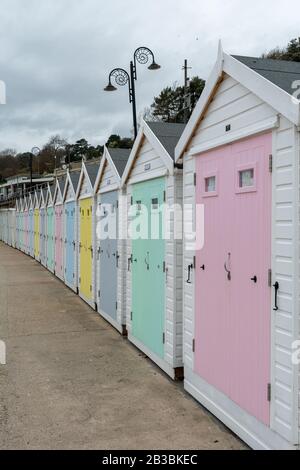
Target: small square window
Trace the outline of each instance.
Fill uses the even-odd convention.
[[[254,170],[252,167],[251,169],[247,169],[239,171],[239,187],[242,188],[249,187],[253,187],[254,185]]]
[[[154,210],[158,209],[159,205],[158,202],[158,198],[153,198],[151,203],[152,205],[152,209]]]
[[[136,201],[137,211],[141,211],[142,205],[141,201]]]
[[[207,193],[212,192],[216,192],[216,176],[205,177],[205,192]]]

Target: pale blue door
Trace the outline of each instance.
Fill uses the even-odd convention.
[[[75,240],[75,202],[70,202],[65,205],[66,226],[65,224],[66,230],[66,236],[65,240],[66,244],[65,257],[66,255],[65,264],[65,278],[68,284],[74,284],[75,280],[75,247],[76,249]]]
[[[111,228],[115,227],[114,233],[100,240],[100,310],[114,320],[117,320],[117,266],[118,262],[117,243],[117,214],[118,210],[117,206],[118,196],[118,191],[112,191],[101,195],[101,211],[102,215],[100,223],[103,225],[103,232],[108,219],[108,214],[110,213],[109,219],[111,224]]]

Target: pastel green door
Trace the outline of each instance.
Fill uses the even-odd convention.
[[[162,206],[164,201],[165,183],[164,177],[135,184],[133,188],[133,207],[136,212],[136,220],[140,220],[141,237],[133,237],[132,244],[132,335],[159,357],[164,358],[164,349],[165,299],[165,241],[163,237],[163,223],[164,217]]]

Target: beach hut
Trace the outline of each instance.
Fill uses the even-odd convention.
[[[54,206],[54,197],[56,185],[54,183],[50,185],[49,182],[47,186],[46,207],[46,216],[47,220],[46,225],[46,267],[50,272],[54,273],[55,269],[55,260],[54,253],[55,239]]]
[[[26,195],[25,195],[23,199],[22,208],[23,206],[23,243],[20,249],[25,253],[28,254],[29,252],[29,218],[28,203],[28,199]]]
[[[18,229],[19,233],[18,234],[18,244],[17,248],[21,251],[25,252],[25,202],[24,197],[23,197],[19,199],[19,212]]]
[[[33,214],[34,220],[34,258],[38,261],[40,261],[40,189],[36,189],[34,193],[34,198],[33,202],[34,210],[34,216]]]
[[[76,292],[78,287],[77,258],[77,254],[78,250],[77,245],[77,210],[76,193],[81,171],[73,171],[67,173],[66,183],[63,196],[64,210],[64,277],[66,285]]]
[[[118,330],[125,335],[126,333],[126,306],[125,291],[127,270],[126,245],[124,237],[122,237],[121,230],[126,209],[126,205],[123,205],[123,193],[121,189],[121,179],[130,154],[130,149],[105,148],[95,185],[95,194],[97,199],[96,248],[96,271],[97,293],[96,300],[98,312]]]
[[[29,222],[29,250],[28,254],[32,257],[34,257],[34,230],[34,193],[29,193],[28,198],[28,202]]]
[[[252,447],[258,449],[299,449],[299,321],[299,151],[300,102],[295,93],[300,76],[300,63],[230,55],[224,53],[220,44],[217,62],[186,128],[176,148],[176,162],[184,165],[184,204],[193,206],[194,221],[197,225],[196,244],[184,242],[184,336],[185,389]]]
[[[174,148],[184,128],[183,124],[176,124],[153,122],[143,122],[141,126],[122,177],[121,187],[126,186],[129,219],[127,251],[128,264],[127,269],[127,297],[126,301],[128,338],[134,344],[168,374],[173,378],[180,378],[182,374],[182,308],[181,303],[182,281],[181,252],[183,242],[176,234],[178,223],[178,210],[171,221],[171,211],[177,203],[181,203],[182,191],[182,170],[174,165]],[[135,233],[132,231],[136,225]]]
[[[7,244],[8,242],[8,210],[6,209],[0,209],[0,217],[1,235],[1,241]]]
[[[99,162],[87,163],[83,162],[79,181],[76,194],[77,205],[78,235],[78,290],[80,297],[84,300],[93,308],[95,308],[95,285],[94,242],[95,234],[94,199],[94,186],[98,172],[99,166]]]
[[[54,215],[55,241],[54,245],[55,265],[55,274],[60,280],[64,280],[63,255],[63,221],[64,217],[63,212],[63,196],[65,183],[66,179],[64,175],[56,179],[54,198]]]
[[[47,187],[41,189],[40,193],[39,208],[39,228],[40,240],[39,244],[40,252],[40,259],[42,266],[46,266],[47,262],[46,247],[47,225],[47,215],[46,211],[47,203],[47,197],[48,193],[47,191]]]
[[[21,244],[21,219],[22,203],[22,199],[20,198],[18,199],[16,199],[15,210],[16,208],[16,248],[20,250]]]

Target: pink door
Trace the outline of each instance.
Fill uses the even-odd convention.
[[[55,271],[58,276],[62,277],[63,273],[62,258],[62,206],[60,205],[55,207]]]
[[[205,204],[205,236],[204,247],[196,253],[195,372],[231,399],[242,408],[269,426],[270,416],[267,391],[270,380],[270,327],[271,293],[269,282],[269,270],[271,266],[271,176],[269,170],[269,157],[272,145],[272,134],[261,135],[198,156],[196,164],[197,177],[196,200],[198,204]]]

